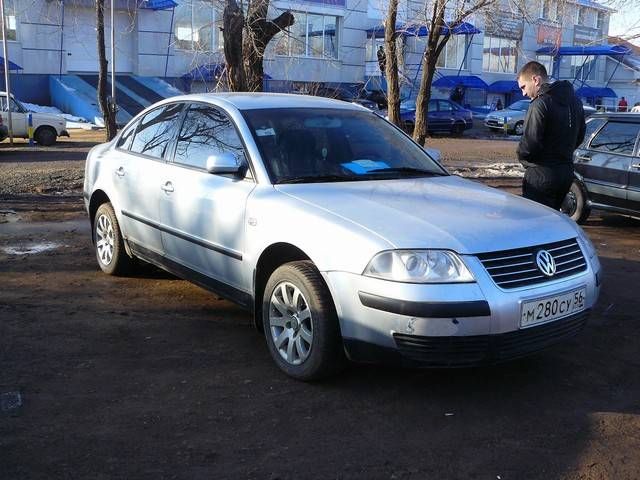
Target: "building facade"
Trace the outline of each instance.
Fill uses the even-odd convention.
[[[607,46],[610,9],[588,0],[535,0],[527,4],[527,13],[511,11],[506,1],[465,19],[472,28],[454,33],[438,61],[437,81],[441,77],[478,77],[482,88],[470,87],[464,101],[472,105],[490,104],[498,99],[504,104],[518,96],[513,84],[515,74],[528,60],[538,60],[546,65],[555,78],[573,80],[575,87],[611,88],[617,96],[592,98],[603,103],[615,103],[618,97],[625,96],[631,105],[640,100],[638,89],[640,70],[632,60],[634,53],[616,56],[585,49],[586,55],[562,55],[562,46]],[[268,89],[304,91],[312,83],[365,83],[371,88],[384,88],[384,80],[378,67],[376,51],[383,42],[382,25],[388,0],[271,0],[270,17],[288,10],[294,14],[295,24],[274,38],[267,48],[264,65]],[[116,70],[118,74],[170,79],[175,83],[201,65],[224,65],[222,26],[223,0],[115,0]],[[43,89],[35,88],[46,76],[95,73],[98,69],[95,26],[95,1],[88,0],[5,0],[5,10],[9,58],[22,69],[12,73],[13,83],[26,101],[34,101]],[[402,88],[411,95],[420,79],[420,61],[426,45],[424,1],[404,0],[399,4],[398,27],[404,32],[398,45],[403,53],[400,64]],[[191,75],[193,83],[182,86],[196,91],[216,89],[216,78],[198,78]],[[106,0],[107,8],[105,12],[107,58],[111,59],[110,44],[110,0]],[[442,88],[434,88],[434,96],[446,96],[451,83],[441,82]],[[447,12],[447,19],[452,20],[453,12]]]

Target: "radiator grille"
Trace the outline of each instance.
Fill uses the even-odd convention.
[[[585,270],[587,265],[579,245],[575,238],[564,241],[524,248],[485,253],[477,255],[479,259],[496,284],[502,288],[509,289],[538,284],[557,279],[570,276]],[[546,250],[553,256],[556,266],[556,273],[551,277],[545,276],[538,268],[536,262],[536,255],[541,250]]]

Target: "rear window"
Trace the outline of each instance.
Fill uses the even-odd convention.
[[[640,124],[627,123],[611,121],[604,126],[596,135],[592,141],[590,147],[591,149],[618,154],[632,155],[634,151],[636,141],[640,128]]]
[[[139,153],[158,158],[164,158],[166,154],[170,142],[176,132],[177,127],[176,123],[182,110],[182,104],[169,104],[153,110],[145,115],[141,120],[130,149],[133,152]]]
[[[586,127],[583,145],[580,147],[584,148],[588,145],[591,139],[594,134],[600,127],[606,123],[606,119],[588,119],[586,122]]]

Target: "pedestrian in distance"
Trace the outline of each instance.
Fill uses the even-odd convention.
[[[624,96],[623,96],[618,103],[618,111],[621,112],[626,112],[628,107],[628,104]]]
[[[377,58],[379,66],[381,73],[382,76],[385,76],[386,68],[386,54],[382,45],[381,45],[377,51]]]
[[[524,96],[532,99],[524,121],[524,131],[517,149],[517,157],[525,168],[525,172],[522,187],[524,197],[558,210],[573,182],[574,175],[572,155],[574,151],[583,141],[586,128],[582,103],[575,93],[571,83],[567,81],[557,81],[551,84],[544,66],[538,62],[532,61],[523,66],[517,75],[518,84]]]
[[[501,110],[503,109],[503,105],[501,99],[498,99],[496,103],[496,110]]]

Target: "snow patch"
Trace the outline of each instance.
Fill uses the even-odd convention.
[[[524,169],[520,163],[495,163],[493,164],[489,164],[456,168],[450,168],[450,173],[464,177],[471,178],[509,177],[510,178],[520,178],[524,176]]]
[[[57,243],[49,242],[45,242],[38,244],[34,244],[27,246],[13,246],[3,247],[3,251],[7,254],[12,255],[22,255],[37,254],[52,250],[61,246]]]

